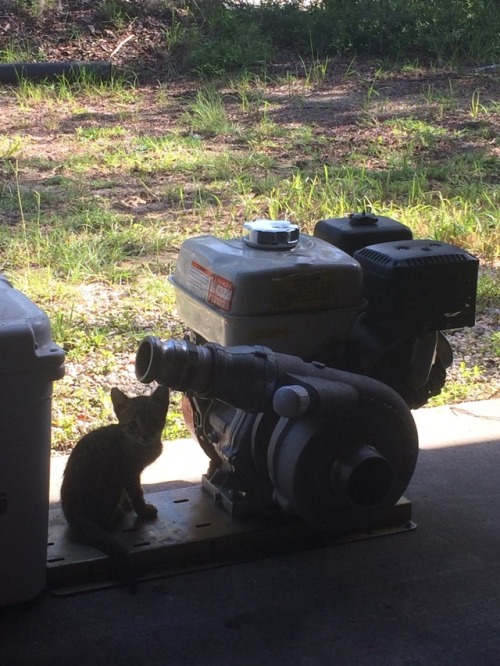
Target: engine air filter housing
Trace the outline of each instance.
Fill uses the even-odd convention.
[[[404,333],[408,333],[473,326],[475,321],[476,286],[479,261],[467,252],[449,244],[431,240],[413,240],[382,243],[366,247],[355,252],[354,257],[363,268],[363,293],[369,304],[370,311],[377,313],[377,319],[382,325]]]

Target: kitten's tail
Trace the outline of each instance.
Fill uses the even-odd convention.
[[[136,578],[130,555],[126,548],[115,538],[96,523],[84,515],[66,515],[66,518],[71,528],[75,534],[76,538],[97,548],[109,556],[113,576],[121,582],[127,585],[130,593],[134,594],[136,591]]]

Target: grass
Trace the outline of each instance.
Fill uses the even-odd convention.
[[[145,88],[119,77],[106,83],[84,79],[78,82],[28,83],[0,92],[10,130],[0,137],[0,271],[50,315],[54,338],[67,352],[67,374],[54,388],[54,448],[67,451],[84,431],[110,417],[109,386],[116,384],[129,391],[140,390],[132,375],[136,343],[148,332],[165,338],[183,335],[183,324],[176,315],[174,292],[168,280],[180,244],[186,237],[207,233],[228,237],[239,234],[243,220],[256,217],[289,218],[311,233],[317,219],[344,216],[361,208],[395,218],[411,227],[416,237],[430,237],[452,242],[478,255],[484,266],[477,299],[481,310],[498,308],[500,247],[498,127],[500,107],[492,91],[498,88],[494,75],[461,78],[460,71],[401,57],[394,63],[340,57],[311,44],[311,32],[293,66],[271,73],[247,64],[241,72],[231,64],[229,76],[208,80],[187,79]],[[486,387],[480,362],[457,359],[454,374],[438,401],[465,400]],[[185,434],[177,396],[169,414],[167,438]],[[495,331],[481,340],[485,357],[499,358],[500,339]],[[106,5],[110,22],[125,21],[126,2]],[[181,47],[183,31],[174,23],[166,39],[172,52]],[[229,28],[241,30],[240,24],[232,22],[224,35],[235,50]],[[223,68],[221,48],[215,54],[216,69]],[[270,31],[273,13],[261,25]],[[261,55],[270,44],[264,40]]]
[[[206,135],[219,135],[229,133],[232,129],[232,124],[229,122],[222,98],[214,88],[210,87],[201,90],[197,92],[195,100],[188,104],[188,109],[185,118],[185,122],[190,128],[192,132],[199,132]]]
[[[70,81],[63,75],[54,81],[48,81],[40,84],[25,78],[21,79],[14,90],[20,109],[27,110],[42,105],[60,109],[61,105],[67,106],[75,112],[82,111],[80,100],[85,98],[88,104],[89,100],[105,98],[117,104],[129,104],[135,101],[135,88],[129,76],[121,74],[113,75],[110,80],[103,80],[89,71],[82,70],[74,80]]]
[[[38,57],[42,54],[34,52],[28,43],[17,40],[13,38],[8,38],[0,49],[0,63],[6,63],[29,62],[35,60],[38,55]]]
[[[431,401],[431,406],[439,406],[467,401],[471,399],[471,386],[481,379],[482,375],[481,368],[477,365],[469,367],[465,361],[460,361],[456,372],[453,379],[446,384],[439,396],[433,398]]]

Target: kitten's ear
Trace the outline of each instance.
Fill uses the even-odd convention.
[[[164,405],[168,408],[170,391],[168,386],[160,385],[156,389],[152,395],[153,399],[158,403]]]
[[[127,395],[118,388],[114,386],[111,390],[111,398],[115,414],[119,417],[120,412],[122,411],[129,399]]]

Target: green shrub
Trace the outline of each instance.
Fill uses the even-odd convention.
[[[187,45],[184,62],[185,67],[204,76],[217,75],[238,70],[246,70],[261,66],[268,62],[274,53],[270,37],[263,33],[257,19],[259,9],[252,7],[243,7],[233,10],[217,2],[209,11],[204,6],[195,13],[195,23],[189,27],[187,34]]]
[[[214,0],[201,4],[192,2],[189,18],[176,33],[176,48],[184,67],[205,76],[219,75],[241,69],[252,69],[269,62],[277,50],[288,49],[303,56],[321,57],[338,54],[363,55],[405,60],[418,58],[423,60],[448,63],[465,61],[484,62],[500,57],[500,4],[495,0],[324,0],[311,5],[302,0],[292,0],[284,3],[277,0],[265,0],[258,6],[242,2],[224,3]]]

